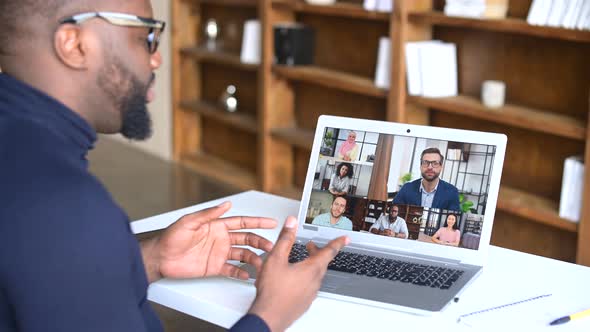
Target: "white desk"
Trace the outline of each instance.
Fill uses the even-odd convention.
[[[590,317],[573,321],[559,326],[545,326],[543,322],[585,309],[590,308],[590,268],[491,246],[488,264],[480,277],[462,293],[459,302],[450,304],[442,313],[426,317],[334,300],[320,296],[316,299],[308,312],[292,325],[291,331],[377,331],[381,330],[422,331],[433,328],[439,331],[508,331],[525,328],[529,331],[590,331]],[[255,296],[255,286],[246,282],[222,278],[210,278],[194,280],[161,280],[152,284],[149,289],[149,300],[224,327],[229,327],[245,314]],[[255,191],[251,191],[137,221],[132,224],[133,232],[138,233],[165,228],[185,214],[229,200],[233,202],[233,207],[228,215],[238,215],[265,216],[277,219],[282,224],[287,215],[297,215],[300,202]],[[467,326],[468,318],[457,324],[457,318],[463,314],[548,293],[553,295],[544,299],[497,310],[492,314],[480,314],[478,320],[471,320],[476,326]],[[519,320],[514,320],[514,315],[532,304],[543,308],[533,314],[527,313]],[[280,228],[274,230],[260,230],[256,233],[275,241]],[[483,321],[489,321],[490,315],[494,315],[495,319],[482,325]]]

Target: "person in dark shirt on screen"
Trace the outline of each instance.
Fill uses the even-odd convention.
[[[403,204],[450,210],[455,211],[460,211],[459,194],[457,188],[451,184],[439,178],[443,168],[444,157],[438,148],[428,148],[421,153],[420,166],[422,178],[406,183],[400,190],[394,198],[393,204]]]
[[[131,231],[127,217],[97,179],[89,173],[86,156],[100,133],[110,134],[119,133],[130,139],[141,140],[150,136],[151,126],[146,104],[154,99],[154,72],[163,62],[157,46],[166,23],[154,19],[150,0],[1,0],[0,6],[0,122],[0,331],[55,331],[68,332],[91,331],[162,331],[162,327],[147,300],[147,284],[162,278],[185,278],[224,276],[247,279],[248,273],[226,261],[239,260],[254,265],[260,272],[257,282],[257,295],[248,313],[231,329],[237,331],[283,331],[310,306],[317,293],[328,263],[349,240],[345,237],[337,238],[321,249],[310,243],[310,259],[294,265],[288,264],[287,258],[295,237],[297,221],[292,216],[287,219],[276,244],[243,229],[276,227],[276,221],[267,218],[245,217],[220,217],[230,209],[230,202],[184,216],[158,236],[138,243]],[[266,264],[244,245],[270,251]]]

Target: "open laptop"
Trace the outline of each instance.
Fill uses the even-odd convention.
[[[505,135],[499,134],[329,116],[321,116],[318,121],[299,213],[298,241],[291,252],[290,261],[296,262],[306,258],[305,243],[310,240],[321,245],[341,235],[348,235],[352,241],[331,263],[321,288],[322,296],[375,306],[424,314],[440,311],[481,273],[486,262],[507,139]]]

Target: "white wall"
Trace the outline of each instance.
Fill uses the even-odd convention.
[[[131,145],[149,153],[168,160],[172,159],[172,100],[171,65],[172,61],[171,56],[171,13],[170,2],[166,0],[152,0],[152,4],[155,18],[167,21],[166,31],[162,37],[159,49],[163,59],[162,65],[156,73],[157,78],[156,83],[156,100],[150,104],[149,108],[153,123],[153,136],[148,140],[141,142],[129,141],[118,134],[115,139],[126,142]],[[105,139],[104,135],[101,139]]]

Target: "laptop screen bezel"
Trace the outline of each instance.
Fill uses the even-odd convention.
[[[392,135],[409,136],[428,139],[489,145],[496,146],[496,151],[491,171],[488,197],[478,250],[445,246],[411,240],[399,239],[352,231],[348,231],[329,227],[313,226],[299,222],[299,232],[309,232],[311,228],[315,232],[312,236],[324,239],[331,239],[343,235],[348,235],[351,239],[351,244],[364,246],[381,247],[392,250],[435,257],[439,257],[443,260],[453,260],[468,264],[483,266],[487,257],[499,190],[502,168],[506,148],[507,136],[500,134],[438,127],[414,125],[380,121],[322,115],[318,120],[304,187],[298,218],[301,221],[305,221],[311,195],[316,168],[320,155],[320,149],[325,129],[330,128],[344,129]]]

